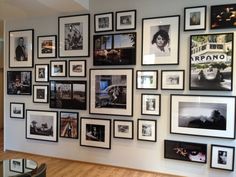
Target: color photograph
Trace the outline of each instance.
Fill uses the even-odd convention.
[[[60,137],[67,138],[71,138],[78,139],[78,113],[74,112],[60,112]]]

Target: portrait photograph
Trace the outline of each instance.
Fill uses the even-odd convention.
[[[69,60],[69,77],[86,77],[86,68],[87,70],[86,64],[86,60]]]
[[[159,94],[141,94],[141,114],[143,115],[147,115],[160,116],[161,114],[161,95]]]
[[[10,102],[10,118],[15,118],[24,119],[25,111],[25,105],[24,103],[14,102]]]
[[[114,120],[113,123],[113,136],[114,138],[129,139],[133,139],[133,120]]]
[[[35,82],[48,82],[49,80],[49,65],[47,64],[35,64]]]
[[[75,112],[60,112],[60,137],[67,138],[71,138],[78,139],[78,129],[79,121],[78,123],[79,113]]]
[[[56,60],[52,61],[51,59],[50,64],[50,77],[66,77],[67,75],[67,61],[65,60],[59,60],[61,61]]]
[[[36,103],[48,103],[48,85],[33,85],[33,102]]]
[[[162,70],[161,73],[161,89],[164,90],[184,90],[185,78],[185,70]]]
[[[9,160],[9,171],[20,173],[24,173],[24,159],[13,159]]]
[[[140,119],[138,119],[137,126],[137,137],[138,135],[137,139],[139,140],[146,141],[156,142],[156,132],[157,134],[156,125],[156,120]]]
[[[55,35],[48,35],[46,36],[38,36],[37,39],[38,44],[38,48],[37,52],[38,56],[39,59],[44,58],[56,58],[57,56],[57,36]]]
[[[117,11],[116,14],[116,31],[129,30],[135,30],[136,28],[136,10],[130,10],[126,11]]]
[[[136,89],[150,89],[148,90],[158,89],[158,71],[156,70],[137,70],[136,73]]]
[[[109,13],[105,13],[95,14],[94,17],[94,23],[95,33],[102,32],[114,31],[113,30],[113,12],[107,12]]]

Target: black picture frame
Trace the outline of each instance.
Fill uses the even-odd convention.
[[[24,119],[25,115],[25,103],[15,102],[10,102],[10,118]]]
[[[122,120],[114,119],[113,122],[113,138],[126,139],[133,139],[134,137],[134,133],[133,120]]]
[[[37,49],[37,58],[39,59],[56,58],[57,58],[57,35],[45,35],[41,36],[38,36],[37,39],[38,48]]]
[[[48,91],[49,89],[48,90],[48,85],[33,85],[33,103],[48,103],[48,99],[49,95]]]
[[[135,30],[136,28],[136,9],[132,10],[118,11],[116,13],[116,31],[131,30]]]
[[[51,60],[50,63],[50,77],[67,77],[67,61],[65,60]]]
[[[161,94],[150,94],[142,93],[141,96],[141,115],[157,116],[161,116]]]
[[[161,70],[161,90],[184,90],[185,86],[185,70]]]
[[[49,80],[49,64],[35,64],[35,82],[48,82]]]
[[[136,89],[141,90],[157,90],[158,88],[158,70],[136,70]]]
[[[156,142],[157,140],[157,130],[156,125],[157,127],[157,122],[156,120],[146,119],[137,119],[137,140],[145,141]]]
[[[15,172],[20,174],[23,173],[24,173],[24,159],[10,159],[9,162],[9,171]]]
[[[106,32],[113,31],[114,29],[113,12],[108,12],[104,13],[94,14],[94,32],[97,33],[102,32]]]
[[[86,60],[69,60],[69,77],[86,77],[87,69],[87,67]]]

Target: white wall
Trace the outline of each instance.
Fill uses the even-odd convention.
[[[93,24],[93,14],[98,13],[133,9],[137,9],[137,63],[134,69],[155,69],[159,70],[159,81],[160,79],[160,70],[165,69],[186,69],[186,74],[185,91],[160,91],[160,82],[158,91],[142,91],[134,89],[134,116],[131,118],[127,117],[101,116],[91,115],[91,117],[104,118],[110,118],[133,119],[135,123],[134,126],[134,140],[125,140],[112,138],[111,150],[98,149],[79,146],[79,140],[59,138],[59,142],[55,143],[32,140],[25,139],[25,120],[9,119],[9,103],[13,101],[25,102],[27,109],[36,109],[49,110],[49,105],[32,103],[32,96],[15,96],[5,95],[5,149],[20,151],[77,160],[113,165],[174,174],[195,177],[220,177],[224,176],[231,177],[236,176],[236,172],[229,172],[210,168],[210,144],[217,144],[231,146],[236,146],[235,140],[179,135],[170,134],[170,112],[169,101],[171,93],[229,95],[235,95],[235,91],[231,92],[189,91],[188,87],[189,61],[189,35],[196,34],[221,32],[221,30],[209,30],[209,23],[210,5],[217,4],[235,3],[235,0],[207,0],[209,1],[201,0],[196,1],[184,0],[118,0],[90,0],[91,26],[91,40],[90,44],[92,49],[92,37],[94,31]],[[180,61],[179,65],[173,66],[141,66],[141,18],[175,15],[181,15],[180,38]],[[164,159],[164,139],[185,141],[208,144],[208,157],[207,164],[191,163],[167,159]],[[49,63],[49,60],[41,60],[37,59],[36,46],[36,36],[40,35],[57,34],[57,16],[44,18],[38,18],[23,20],[7,21],[5,34],[8,40],[8,31],[11,30],[33,28],[35,31],[35,63]],[[185,7],[199,6],[200,5],[208,5],[207,20],[207,31],[183,32],[183,11]],[[141,93],[160,93],[162,96],[162,108],[160,117],[141,116],[140,104],[141,100]],[[149,142],[137,141],[137,131],[136,126],[138,118],[144,118],[157,119],[157,143]],[[6,41],[5,51],[6,55],[5,60],[5,67],[8,68],[8,41]],[[87,62],[88,70],[92,65],[92,51],[91,49],[91,57],[87,58]],[[88,111],[78,111],[81,116],[90,116]],[[234,32],[236,29],[227,29],[222,32]],[[233,90],[235,90],[236,78],[234,71],[234,83]],[[5,89],[6,87],[6,77],[5,79]],[[89,84],[88,76],[87,75],[87,80]]]

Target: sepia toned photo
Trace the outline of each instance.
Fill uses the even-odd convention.
[[[38,43],[38,48],[37,52],[38,56],[39,59],[48,58],[56,58],[57,56],[57,36],[55,35],[48,35],[46,36],[39,36],[37,37]]]
[[[60,137],[67,138],[71,138],[78,139],[78,113],[74,112],[60,112]]]

